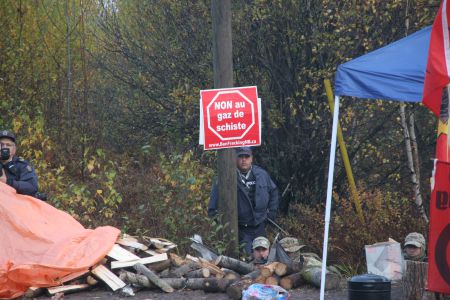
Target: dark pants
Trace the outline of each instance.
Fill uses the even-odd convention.
[[[239,243],[241,244],[245,244],[244,248],[247,255],[251,255],[252,251],[252,244],[253,240],[257,237],[262,236],[266,237],[266,234],[264,222],[262,222],[262,223],[256,226],[247,226],[239,225]]]

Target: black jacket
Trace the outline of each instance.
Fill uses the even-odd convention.
[[[7,184],[11,186],[16,189],[17,193],[22,194],[34,196],[38,190],[38,180],[34,170],[28,162],[22,158],[14,156],[12,160],[4,165],[2,165],[2,172],[6,173],[7,180]]]
[[[242,184],[237,183],[238,219],[239,225],[255,226],[265,221],[269,216],[272,220],[275,218],[277,211],[279,202],[278,197],[278,189],[265,170],[255,165],[252,166],[252,171],[256,178],[255,207],[252,204],[247,192]],[[211,217],[217,214],[218,189],[216,180],[213,185],[208,210],[208,215]]]

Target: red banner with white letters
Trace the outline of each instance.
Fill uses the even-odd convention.
[[[429,236],[428,257],[429,261],[428,272],[428,289],[432,291],[444,293],[450,293],[450,246],[449,248],[450,234],[450,162],[436,161],[432,183],[432,192],[430,206],[430,219]]]

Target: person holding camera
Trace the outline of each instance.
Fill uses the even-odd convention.
[[[0,156],[1,172],[0,181],[9,185],[15,189],[20,194],[35,196],[38,192],[38,179],[32,166],[25,159],[16,156],[16,137],[12,132],[4,130],[0,132]]]

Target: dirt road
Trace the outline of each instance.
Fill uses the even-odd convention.
[[[195,299],[201,300],[206,299],[225,300],[229,299],[226,294],[220,293],[205,293],[202,291],[193,291],[181,290],[170,294],[166,294],[159,292],[144,290],[138,291],[134,297],[127,297],[114,293],[106,291],[103,288],[101,289],[67,295],[64,298],[64,300],[80,300],[84,299],[105,300],[117,300],[122,299],[127,300],[132,300],[136,299],[143,300],[176,300]],[[289,299],[315,300],[319,299],[320,294],[319,289],[311,287],[303,287],[301,288],[290,291],[291,296]],[[325,299],[332,300],[344,300],[348,299],[348,292],[346,288],[342,288],[344,289],[325,292]],[[401,300],[402,298],[401,288],[396,284],[392,284],[391,299],[394,300]],[[47,300],[52,299],[49,297],[39,297],[38,300]]]

